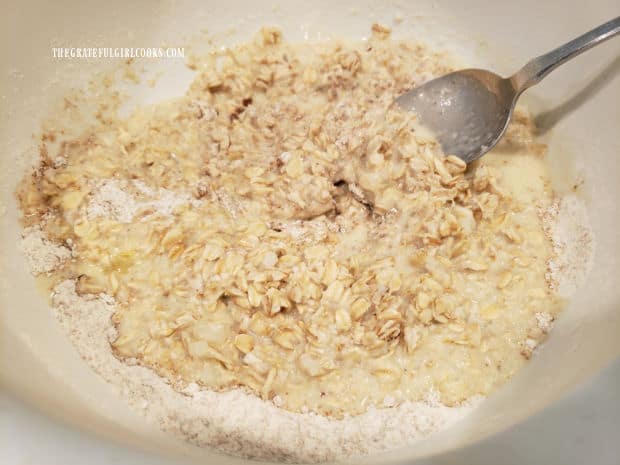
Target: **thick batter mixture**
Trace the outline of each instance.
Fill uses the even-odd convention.
[[[78,294],[109,294],[118,305],[113,320],[119,332],[112,346],[118,358],[147,366],[180,387],[192,382],[217,391],[241,386],[287,410],[337,416],[362,413],[370,406],[392,406],[437,392],[445,405],[457,405],[474,395],[485,395],[506,381],[524,364],[560,307],[544,276],[553,251],[538,213],[553,200],[544,164],[544,147],[533,141],[533,127],[525,116],[517,116],[501,146],[470,168],[454,156],[446,156],[432,137],[416,124],[414,116],[390,107],[394,97],[424,80],[451,70],[443,57],[415,44],[392,41],[386,28],[374,26],[372,39],[360,43],[285,44],[277,30],[264,29],[253,43],[218,52],[191,64],[198,74],[184,98],[139,109],[126,119],[101,117],[82,137],[63,144],[59,153],[51,154],[43,147],[41,162],[34,174],[24,179],[19,194],[25,226],[40,228],[45,237],[72,250],[73,256],[51,275],[52,282],[76,278]]]

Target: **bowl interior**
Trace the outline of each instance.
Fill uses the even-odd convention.
[[[52,58],[51,47],[126,46],[142,47],[179,46],[192,42],[196,48],[224,45],[247,39],[262,25],[278,25],[288,40],[316,40],[341,37],[358,38],[368,36],[373,21],[393,26],[395,36],[424,42],[449,51],[466,66],[487,67],[507,76],[530,59],[618,14],[615,0],[603,0],[577,8],[565,8],[562,1],[499,2],[446,0],[392,1],[250,1],[230,0],[226,2],[183,0],[157,2],[109,0],[104,6],[86,2],[26,0],[0,19],[6,39],[0,43],[1,57],[8,68],[0,77],[4,112],[0,117],[0,205],[2,209],[0,288],[1,379],[4,384],[37,405],[80,426],[121,441],[208,462],[214,455],[178,442],[146,423],[115,396],[114,392],[76,354],[48,310],[46,300],[36,286],[16,245],[19,232],[13,191],[29,157],[36,152],[36,140],[31,137],[47,113],[69,87],[83,84],[93,72],[119,64],[114,60],[60,60]],[[534,113],[546,115],[543,121],[556,123],[547,135],[557,190],[568,190],[574,182],[583,183],[579,191],[587,204],[596,241],[595,263],[585,285],[573,296],[545,346],[513,381],[488,399],[480,409],[458,425],[420,444],[364,460],[369,463],[402,462],[464,445],[501,430],[542,409],[585,378],[592,375],[620,353],[620,289],[617,285],[619,248],[616,238],[620,222],[616,214],[616,199],[620,197],[620,166],[616,158],[620,151],[620,64],[618,42],[610,41],[556,71],[527,95]],[[145,63],[148,73],[164,72],[155,87],[134,87],[134,102],[142,103],[182,94],[192,75],[180,60],[155,60]],[[217,463],[241,463],[239,459],[218,457]],[[206,37],[212,38],[212,45],[206,45]]]

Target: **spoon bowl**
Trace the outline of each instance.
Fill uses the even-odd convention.
[[[546,54],[533,59],[514,75],[508,78],[504,78],[490,71],[479,69],[467,69],[447,74],[414,88],[396,99],[395,103],[403,109],[415,112],[422,124],[432,131],[446,154],[456,156],[469,163],[479,158],[493,148],[499,141],[505,132],[517,101],[522,92],[539,82],[556,67],[596,45],[620,33],[620,16],[607,22]]]
[[[517,98],[517,91],[510,80],[489,71],[478,69],[468,69],[451,73],[430,81],[398,97],[396,103],[403,109],[414,111],[418,116],[422,124],[431,129],[446,154],[455,155],[468,163],[480,157],[496,145],[508,126]]]

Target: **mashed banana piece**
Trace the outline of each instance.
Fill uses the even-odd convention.
[[[450,70],[445,59],[421,46],[390,40],[386,28],[375,27],[372,39],[360,43],[285,44],[277,30],[263,29],[253,43],[218,52],[190,63],[198,75],[184,98],[137,110],[127,119],[103,118],[81,137],[63,145],[61,163],[44,153],[39,169],[23,183],[19,194],[27,225],[39,224],[48,237],[70,245],[76,257],[53,275],[58,279],[77,278],[79,293],[109,293],[119,305],[113,319],[119,334],[112,347],[119,358],[148,366],[180,387],[193,381],[209,389],[224,390],[240,386],[287,409],[337,416],[362,413],[370,406],[392,406],[406,400],[421,400],[435,390],[450,407],[500,386],[522,366],[544,334],[536,323],[542,313],[549,320],[559,312],[559,302],[545,281],[546,263],[553,253],[537,211],[551,202],[552,194],[541,158],[544,149],[533,141],[533,128],[526,117],[518,116],[501,147],[469,169],[456,157],[444,155],[432,137],[416,124],[414,116],[390,107],[394,97],[424,79]]]

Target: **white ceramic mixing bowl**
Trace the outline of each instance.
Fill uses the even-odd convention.
[[[239,459],[218,457],[170,438],[132,412],[78,356],[51,315],[16,245],[18,236],[17,213],[13,192],[23,169],[22,154],[33,150],[33,134],[53,103],[72,85],[80,85],[95,70],[118,64],[111,60],[82,61],[53,59],[52,46],[180,46],[206,29],[218,45],[248,39],[261,25],[279,25],[289,40],[314,40],[332,37],[364,38],[375,21],[394,26],[395,36],[424,41],[452,52],[466,65],[487,67],[509,75],[530,58],[619,14],[617,0],[599,0],[587,3],[557,0],[546,1],[490,2],[485,0],[351,1],[213,1],[187,0],[86,2],[29,0],[14,3],[0,18],[2,73],[0,77],[1,118],[0,175],[0,203],[3,209],[0,243],[0,315],[1,357],[0,374],[3,384],[46,410],[84,428],[117,440],[134,443],[153,450],[199,458],[202,463],[244,463]],[[559,189],[567,188],[566,179],[584,180],[580,191],[589,205],[590,218],[597,245],[593,269],[586,283],[571,300],[544,347],[522,372],[460,424],[426,441],[369,459],[368,463],[411,463],[412,459],[469,444],[520,421],[553,402],[579,382],[591,376],[620,353],[620,287],[617,200],[620,196],[620,66],[618,41],[611,41],[561,68],[531,93],[531,107],[538,111],[560,108],[546,121],[562,116],[549,134],[550,159]],[[136,101],[151,101],[182,93],[191,76],[179,60],[152,63],[166,71],[157,88],[136,94]]]

